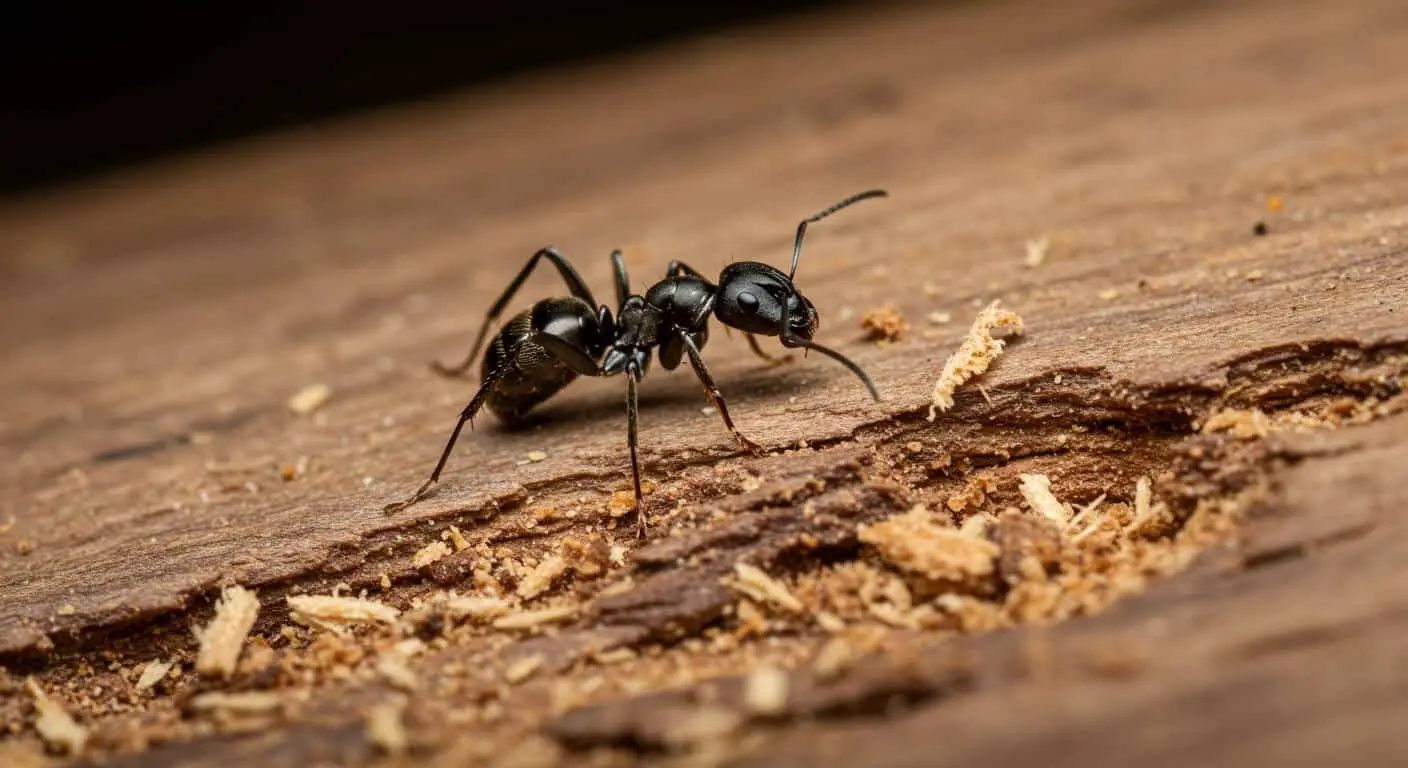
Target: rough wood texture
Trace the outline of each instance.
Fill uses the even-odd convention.
[[[529,428],[509,432],[486,418],[462,441],[436,496],[393,518],[380,509],[421,482],[472,385],[433,378],[425,363],[462,355],[494,295],[535,248],[553,242],[608,296],[610,248],[626,247],[635,285],[645,286],[675,257],[711,274],[733,259],[786,260],[796,219],[855,190],[882,185],[892,193],[813,227],[797,281],[823,312],[821,339],[854,356],[886,396],[877,406],[845,371],[818,356],[771,368],[719,332],[705,352],[744,432],[774,452],[807,442],[813,451],[741,457],[686,371],[645,380],[641,440],[657,513],[682,506],[628,564],[634,587],[597,598],[586,618],[505,651],[566,671],[595,649],[675,641],[720,620],[732,598],[716,581],[740,561],[803,571],[810,552],[854,553],[856,525],[955,491],[960,481],[891,470],[905,443],[922,439],[961,466],[1050,471],[1078,503],[1176,461],[1197,424],[1218,407],[1281,409],[1332,399],[1380,403],[1374,423],[1256,441],[1258,449],[1179,476],[1190,497],[1266,483],[1242,534],[1179,575],[1091,619],[949,640],[909,633],[830,688],[797,672],[789,708],[730,758],[747,765],[808,765],[844,753],[848,766],[922,763],[1240,765],[1297,759],[1388,764],[1408,757],[1404,492],[1408,423],[1399,411],[1408,338],[1408,79],[1408,11],[1400,2],[1100,2],[1063,5],[1017,1],[862,11],[719,39],[203,156],[0,209],[0,390],[1,467],[0,663],[59,682],[104,649],[128,663],[184,652],[222,582],[259,587],[267,603],[258,632],[278,629],[278,595],[395,580],[391,603],[462,582],[475,567],[466,553],[416,571],[410,556],[451,522],[475,542],[530,552],[607,520],[609,494],[626,482],[622,381],[578,382]],[[206,765],[372,759],[354,707],[377,691],[354,686],[348,697],[257,737],[190,735],[123,760]],[[651,761],[673,711],[698,697],[688,679],[682,693],[625,691],[553,720],[532,695],[509,704],[560,744]],[[1029,332],[935,424],[923,420],[934,378],[980,304],[997,297],[1022,314]],[[856,317],[893,302],[914,328],[890,347],[865,342]],[[287,398],[313,382],[331,386],[332,398],[312,417],[290,413]],[[1090,659],[1110,643],[1137,650],[1137,666]],[[530,527],[537,509],[577,505],[583,514]],[[1024,242],[1048,237],[1045,263],[1026,269]],[[427,736],[417,759],[464,757]],[[530,283],[535,298],[559,292],[546,275]],[[304,458],[306,469],[286,483],[279,470]],[[444,694],[445,711],[481,693]],[[14,688],[3,710],[28,717]]]

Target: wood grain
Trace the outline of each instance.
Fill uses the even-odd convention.
[[[853,356],[877,381],[885,400],[873,405],[849,373],[817,356],[770,368],[720,332],[705,351],[742,431],[774,452],[806,443],[823,452],[818,472],[844,465],[833,451],[933,436],[969,457],[1026,429],[1117,422],[1151,444],[1190,432],[1213,407],[1283,406],[1320,397],[1389,398],[1399,390],[1408,335],[1408,79],[1408,14],[1398,2],[1093,3],[1010,2],[869,7],[706,39],[622,61],[515,82],[404,110],[231,147],[0,208],[0,448],[0,596],[0,663],[52,674],[101,647],[144,647],[144,626],[183,627],[227,581],[278,593],[371,582],[383,571],[408,589],[424,580],[408,563],[423,534],[454,522],[483,541],[517,541],[532,506],[588,496],[600,505],[627,480],[622,381],[578,382],[526,429],[507,430],[484,418],[460,445],[436,496],[393,518],[380,509],[421,482],[473,385],[434,378],[426,363],[463,355],[488,303],[536,247],[555,243],[606,296],[611,248],[625,247],[636,286],[646,286],[675,258],[712,274],[734,259],[786,260],[796,219],[857,190],[880,185],[892,193],[813,227],[797,281],[823,313],[819,339]],[[904,714],[777,727],[745,764],[812,764],[842,753],[850,766],[989,761],[1005,764],[1242,764],[1350,755],[1368,765],[1403,759],[1405,568],[1399,469],[1408,457],[1408,422],[1388,412],[1376,423],[1285,442],[1256,464],[1274,485],[1224,570],[1198,568],[1098,616],[1051,630],[1057,649],[1131,636],[1151,661],[1128,680],[1090,672],[1072,651],[1044,678],[977,673],[964,694],[926,699]],[[790,457],[743,458],[688,375],[656,371],[644,384],[641,439],[647,476],[687,503],[759,510],[698,469],[718,462],[781,478]],[[976,387],[933,425],[923,421],[933,380],[979,306],[995,298],[1023,315],[1028,332]],[[298,725],[267,747],[291,765],[357,729]],[[858,314],[891,302],[914,326],[903,341],[885,348],[864,340]],[[262,754],[258,743],[210,739],[172,745],[191,765]],[[1024,631],[963,639],[983,667],[1022,654]],[[287,398],[313,382],[331,386],[331,400],[312,417],[291,413]],[[1024,267],[1026,240],[1049,238],[1044,264]],[[520,304],[560,292],[549,277],[536,277]],[[307,471],[286,483],[279,470],[304,458]],[[915,672],[938,687],[950,669]]]

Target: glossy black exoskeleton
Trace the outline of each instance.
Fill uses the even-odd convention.
[[[665,369],[674,370],[686,357],[728,430],[743,447],[756,453],[762,450],[738,431],[700,351],[707,344],[710,318],[744,333],[752,351],[770,362],[783,362],[762,351],[755,336],[777,336],[784,347],[813,350],[835,359],[855,374],[878,402],[880,396],[868,376],[850,359],[813,341],[819,326],[818,311],[793,283],[807,226],[861,200],[886,196],[884,190],[871,190],[851,196],[801,221],[796,230],[791,270],[786,273],[759,262],[736,262],[724,268],[716,285],[682,262],[670,262],[665,277],[641,295],[632,293],[622,251],[612,252],[617,308],[614,318],[608,306],[598,304],[589,287],[569,262],[551,246],[536,252],[492,307],[466,359],[452,368],[437,362],[432,367],[443,376],[458,377],[468,370],[478,356],[490,328],[540,262],[547,259],[560,274],[572,296],[546,299],[513,317],[491,341],[482,361],[480,387],[462,413],[429,479],[408,499],[386,506],[388,514],[420,501],[437,481],[465,424],[485,407],[506,422],[515,422],[580,376],[627,376],[628,443],[639,528],[643,535],[646,520],[642,500],[637,440],[637,384],[649,369],[653,351]]]

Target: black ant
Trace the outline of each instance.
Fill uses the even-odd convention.
[[[462,413],[429,479],[409,499],[385,506],[391,514],[420,501],[437,481],[466,422],[486,407],[505,422],[521,421],[528,412],[580,376],[612,376],[626,373],[628,440],[639,533],[643,536],[645,523],[637,448],[637,383],[648,371],[654,349],[665,369],[674,370],[685,355],[728,430],[745,449],[758,454],[762,449],[738,431],[700,352],[707,342],[710,314],[727,327],[743,331],[753,352],[771,362],[783,362],[761,350],[753,334],[779,337],[783,347],[815,350],[836,360],[858,376],[877,402],[881,397],[870,379],[858,365],[839,353],[812,341],[820,323],[817,310],[793,283],[807,226],[861,200],[887,196],[885,190],[870,190],[853,195],[801,221],[796,230],[791,270],[787,273],[758,262],[735,262],[724,268],[715,286],[695,270],[679,261],[670,261],[665,278],[641,295],[631,293],[624,257],[620,249],[611,253],[618,307],[614,320],[609,307],[598,304],[590,289],[567,260],[550,246],[536,252],[491,308],[468,356],[455,367],[433,362],[434,371],[449,378],[461,376],[478,356],[491,326],[543,258],[557,269],[573,296],[546,299],[512,318],[492,340],[483,358],[480,387]]]

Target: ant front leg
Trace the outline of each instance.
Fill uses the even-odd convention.
[[[566,284],[571,294],[585,301],[592,307],[596,307],[597,303],[588,285],[565,257],[550,246],[536,252],[488,311],[483,325],[468,355],[458,365],[448,366],[438,361],[432,362],[431,369],[442,376],[454,378],[463,375],[476,360],[492,326],[541,260],[545,258],[553,264]]]
[[[688,334],[681,332],[680,337],[690,359],[691,366],[704,387],[706,395],[717,409],[726,427],[737,441],[747,450],[755,454],[763,454],[763,449],[738,431],[728,411],[726,403],[703,359],[700,351]]]
[[[638,524],[637,537],[644,538],[648,524],[647,515],[643,499],[638,453],[638,399],[637,386],[640,376],[639,370],[633,362],[627,366],[627,405],[628,439],[635,506]]]

